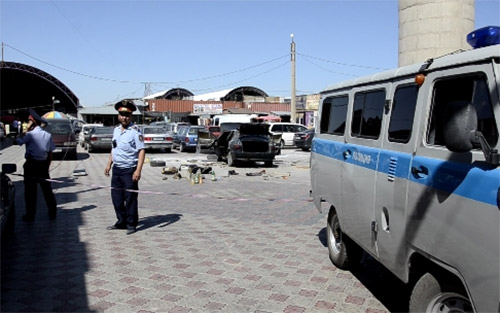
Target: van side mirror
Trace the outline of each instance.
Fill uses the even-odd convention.
[[[500,157],[497,150],[490,147],[483,134],[479,131],[477,131],[477,114],[475,108],[470,102],[462,101],[456,101],[446,104],[444,127],[443,132],[445,144],[450,151],[457,152],[467,152],[471,150],[475,147],[480,146],[485,157],[487,163],[498,165],[500,162]]]

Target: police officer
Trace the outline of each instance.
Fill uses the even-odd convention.
[[[111,192],[112,202],[116,213],[117,221],[114,225],[107,227],[108,230],[123,229],[127,229],[127,235],[135,233],[138,222],[138,193],[126,190],[138,190],[138,182],[140,179],[145,156],[143,137],[138,128],[134,126],[131,120],[132,113],[137,110],[133,103],[127,101],[123,101],[116,104],[115,108],[118,112],[118,119],[121,124],[114,129],[112,144],[112,150],[105,171],[105,175],[108,176],[112,167],[112,172],[111,184],[112,188]]]
[[[29,119],[27,125],[27,131],[15,140],[18,145],[26,145],[24,172],[25,201],[26,213],[22,218],[23,221],[29,222],[33,221],[36,213],[37,189],[37,184],[39,184],[43,193],[48,210],[48,215],[50,220],[55,220],[57,213],[57,206],[55,197],[50,182],[46,180],[50,178],[49,173],[49,169],[52,158],[52,153],[55,149],[51,134],[41,128],[40,125],[47,122],[44,118],[40,117],[33,109],[29,109]]]

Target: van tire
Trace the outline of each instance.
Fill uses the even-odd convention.
[[[418,281],[413,288],[409,305],[409,312],[435,312],[445,308],[445,311],[471,312],[473,311],[471,303],[467,296],[464,296],[462,293],[452,286],[448,286],[444,283],[440,283],[431,273],[425,273]]]
[[[342,232],[339,219],[335,209],[332,207],[330,210],[327,223],[327,243],[330,259],[335,266],[341,269],[345,269],[352,268],[359,264],[362,256],[362,250],[358,245]]]

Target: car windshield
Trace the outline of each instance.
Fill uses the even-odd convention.
[[[188,132],[188,134],[193,135],[198,134],[198,132],[200,128],[190,128]]]
[[[113,134],[113,132],[114,128],[110,127],[96,127],[94,130],[94,134]]]
[[[143,129],[143,133],[146,134],[165,134],[165,129],[162,127],[147,127]]]
[[[55,135],[67,134],[73,132],[73,130],[69,121],[49,121],[46,128],[47,131]]]

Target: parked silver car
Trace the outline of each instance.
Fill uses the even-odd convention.
[[[166,131],[164,127],[158,126],[145,126],[141,128],[142,135],[143,133],[144,143],[145,149],[164,149],[168,152],[171,152],[173,142],[172,133]]]
[[[87,146],[89,153],[99,149],[102,150],[111,150],[112,146],[112,139],[113,135],[114,127],[94,127],[90,133],[90,138]]]
[[[100,127],[104,126],[101,124],[86,124],[84,125],[83,125],[81,130],[79,134],[78,135],[78,142],[80,146],[86,148],[87,145],[90,139],[90,131],[93,129],[91,128]]]

